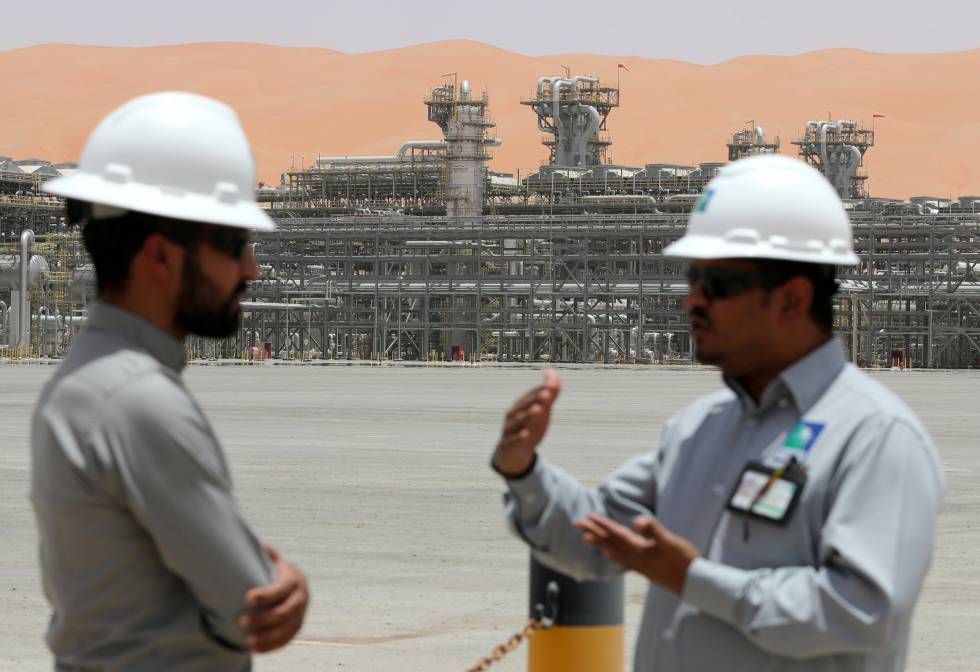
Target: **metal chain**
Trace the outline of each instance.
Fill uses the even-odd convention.
[[[510,653],[518,648],[525,639],[529,639],[536,631],[549,628],[554,623],[548,618],[542,617],[540,618],[531,618],[523,628],[512,635],[508,640],[494,648],[490,655],[483,657],[472,666],[466,669],[466,672],[483,672],[490,669],[492,665],[500,661]]]

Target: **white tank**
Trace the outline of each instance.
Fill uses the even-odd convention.
[[[20,268],[19,255],[0,255],[0,289],[20,290]],[[30,289],[36,289],[43,277],[49,270],[49,266],[44,257],[37,255],[33,255],[29,263],[28,274],[28,285]]]

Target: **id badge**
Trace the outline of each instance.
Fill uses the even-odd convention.
[[[789,518],[799,499],[806,480],[804,470],[795,461],[786,468],[776,469],[760,462],[751,462],[746,465],[730,498],[727,507],[730,511],[779,524],[784,524]]]

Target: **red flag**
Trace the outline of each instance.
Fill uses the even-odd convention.
[[[628,71],[629,71],[629,69],[625,64],[621,63],[619,63],[617,67],[620,68],[624,69]]]
[[[886,118],[886,115],[880,114],[873,114],[873,118]]]

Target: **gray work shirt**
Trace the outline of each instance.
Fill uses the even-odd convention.
[[[86,329],[75,339],[71,352],[44,389],[34,415],[32,433],[32,499],[40,534],[40,560],[45,593],[53,608],[47,638],[59,670],[137,671],[142,670],[248,670],[251,664],[236,619],[243,611],[246,590],[270,582],[273,570],[257,539],[245,523],[232,493],[229,471],[216,435],[180,378],[186,355],[179,341],[125,310],[101,303],[92,308]]]
[[[702,555],[690,565],[682,597],[650,584],[636,647],[635,670],[701,671],[705,670],[809,672],[826,671],[890,672],[904,669],[913,609],[929,565],[943,490],[941,470],[930,437],[913,413],[894,394],[846,362],[838,342],[831,340],[791,366],[767,387],[758,405],[730,378],[728,388],[700,399],[677,414],[663,427],[659,449],[628,462],[595,490],[586,489],[571,476],[540,459],[527,477],[509,481],[505,501],[510,520],[544,563],[579,579],[606,578],[622,569],[585,544],[573,522],[595,510],[627,524],[639,513],[654,512],[667,527],[692,542]],[[792,442],[789,432],[800,425],[807,430],[806,481],[795,509],[783,526],[725,510],[736,483],[748,461],[770,460]]]

